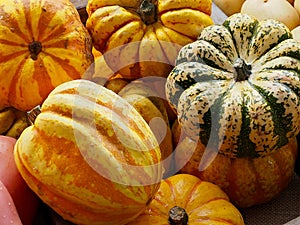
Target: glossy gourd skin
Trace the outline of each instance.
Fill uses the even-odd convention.
[[[16,163],[21,175],[35,193],[47,204],[65,219],[77,224],[88,225],[118,225],[125,224],[134,218],[143,211],[158,189],[163,172],[161,162],[161,155],[158,143],[149,126],[138,112],[127,102],[115,93],[90,81],[80,79],[63,83],[52,91],[42,105],[40,114],[37,115],[33,125],[25,129],[17,142],[14,150]]]
[[[72,3],[67,0],[59,0],[55,1],[49,0],[44,1],[32,0],[23,0],[9,1],[1,0],[0,3],[0,57],[0,109],[11,106],[24,111],[30,110],[37,105],[42,103],[49,93],[58,85],[64,82],[80,78],[90,66],[93,62],[91,38],[87,30],[81,22],[78,12]]]
[[[223,224],[238,225],[244,225],[243,217],[239,211],[230,201],[227,195],[216,185],[201,180],[195,176],[187,174],[176,174],[162,181],[161,185],[157,193],[144,213],[143,213],[128,225],[162,225],[177,224],[169,222],[169,211],[175,206],[185,209],[188,219],[187,223],[176,223],[178,224],[187,225],[185,224],[194,225],[202,224],[219,225]]]
[[[208,0],[183,1],[179,0],[174,1],[166,0],[128,0],[124,1],[118,0],[89,0],[87,6],[87,12],[89,16],[86,23],[86,26],[92,37],[95,48],[104,54],[107,63],[115,73],[120,73],[124,77],[128,79],[134,79],[146,76],[159,76],[166,77],[174,64],[177,53],[182,46],[195,40],[203,28],[214,23],[211,17],[212,1]]]
[[[203,30],[197,41],[183,47],[178,54],[176,65],[167,78],[166,87],[166,95],[169,102],[178,115],[179,122],[187,135],[194,140],[199,140],[205,145],[209,145],[210,148],[217,149],[224,155],[231,158],[243,158],[247,157],[254,158],[265,156],[285,145],[298,134],[300,121],[299,103],[300,89],[299,75],[300,63],[300,44],[292,38],[290,31],[284,24],[274,20],[259,21],[248,15],[238,13],[228,18],[223,25],[212,25]]]

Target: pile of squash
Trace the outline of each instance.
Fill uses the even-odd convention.
[[[7,121],[0,124],[1,135],[15,138],[12,152],[17,170],[30,189],[41,201],[67,223],[82,225],[153,225],[222,224],[243,225],[244,221],[239,209],[263,204],[277,197],[287,187],[293,176],[297,163],[298,149],[297,138],[300,127],[300,44],[295,37],[289,24],[273,18],[263,19],[244,11],[249,0],[235,2],[238,9],[231,13],[220,6],[229,17],[220,26],[212,21],[212,0],[183,1],[179,0],[88,0],[86,8],[87,20],[83,23],[74,5],[68,0],[19,0],[7,2],[0,0],[0,120]],[[297,0],[286,3],[296,10]]]

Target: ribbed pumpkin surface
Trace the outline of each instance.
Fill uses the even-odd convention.
[[[83,80],[75,80],[63,84],[54,89],[42,105],[41,112],[37,117],[33,125],[26,129],[18,140],[15,149],[15,159],[20,172],[28,184],[41,198],[64,218],[78,224],[92,225],[109,224],[114,225],[125,224],[144,210],[146,206],[157,190],[162,176],[161,156],[157,141],[149,126],[131,105],[113,92],[92,82]]]
[[[245,225],[241,214],[235,206],[230,201],[227,195],[216,185],[212,183],[203,181],[195,176],[187,174],[177,174],[166,179],[162,182],[159,190],[145,212],[128,225],[166,225],[173,224],[168,222],[170,210],[175,206],[183,208],[188,216],[188,224],[193,225]]]
[[[118,72],[128,79],[133,79],[146,76],[161,76],[165,77],[170,71],[175,60],[177,53],[182,46],[195,40],[203,28],[214,23],[211,16],[212,0],[196,0],[190,1],[172,0],[108,0],[89,0],[87,6],[87,11],[89,16],[87,20],[86,26],[92,37],[95,48],[103,53],[108,65],[114,72]]]
[[[177,169],[184,173],[192,174],[203,180],[216,184],[224,190],[232,202],[239,207],[249,207],[267,202],[276,197],[286,188],[293,176],[297,151],[297,143],[295,138],[290,140],[288,144],[284,146],[264,157],[256,158],[230,158],[220,154],[215,155],[216,150],[207,148],[200,142],[196,143],[188,137],[184,137],[177,146],[175,153],[175,158]]]
[[[300,93],[299,71],[300,65],[300,44],[291,37],[291,33],[285,25],[275,20],[259,21],[252,17],[244,14],[235,14],[227,19],[223,25],[212,25],[203,30],[197,41],[183,47],[178,54],[176,65],[167,78],[166,87],[166,96],[173,108],[178,113],[179,121],[187,135],[195,140],[199,138],[202,143],[213,149],[219,149],[220,153],[233,158],[237,157],[241,158],[248,157],[254,158],[263,156],[287,144],[289,140],[298,134],[300,121],[299,99]]]
[[[41,103],[56,86],[64,82],[80,78],[93,61],[93,57],[91,53],[91,39],[83,24],[81,23],[79,15],[75,7],[67,0],[58,0],[54,1],[50,0],[41,1],[37,0],[22,0],[10,1],[0,0],[0,7],[0,98],[0,108],[11,106],[21,110],[29,110]]]

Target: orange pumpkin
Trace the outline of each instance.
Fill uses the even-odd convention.
[[[195,40],[203,28],[213,23],[211,16],[212,4],[212,0],[197,0],[191,1],[171,0],[129,0],[125,1],[115,0],[89,0],[87,6],[88,20],[87,18],[86,26],[92,37],[95,48],[102,52],[108,65],[115,73],[118,72],[124,77],[128,79],[134,79],[146,76],[161,76],[166,77],[175,61],[176,56],[179,50],[182,46]]]
[[[161,182],[161,186],[148,207],[144,213],[143,213],[136,219],[127,225],[188,225],[186,224],[193,225],[203,224],[218,225],[224,224],[233,225],[243,225],[244,223],[242,215],[236,207],[230,202],[228,197],[218,186],[211,183],[203,181],[194,176],[186,174],[178,174],[172,176]]]
[[[90,66],[93,61],[93,57],[91,53],[92,47],[91,38],[81,21],[78,13],[74,5],[68,0],[58,0],[54,1],[50,0],[41,1],[37,0],[17,0],[13,1],[0,1],[0,90],[0,109],[11,106],[21,110],[29,110],[41,103],[56,86],[64,82],[80,78]]]

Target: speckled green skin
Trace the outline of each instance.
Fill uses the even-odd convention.
[[[292,38],[290,30],[282,23],[272,20],[259,21],[245,14],[234,14],[221,25],[212,25],[203,30],[198,40],[183,47],[178,54],[175,66],[167,78],[166,87],[166,95],[170,104],[178,114],[179,122],[187,134],[194,140],[200,138],[201,142],[213,149],[219,149],[220,153],[233,158],[249,157],[254,158],[264,156],[277,149],[287,144],[290,139],[299,133],[300,115],[299,101],[300,91],[300,44]],[[240,61],[246,64],[238,71],[235,67]]]

